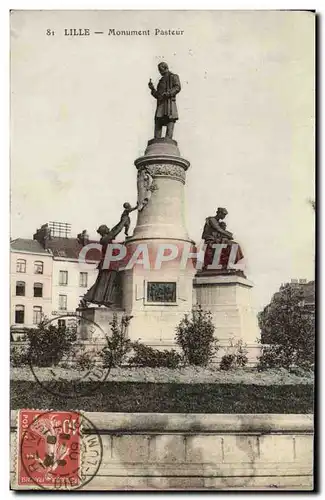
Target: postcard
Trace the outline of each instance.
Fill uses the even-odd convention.
[[[11,168],[10,314],[11,484],[12,490],[151,491],[255,491],[314,490],[314,458],[315,224],[315,12],[294,10],[234,11],[11,10],[10,14]]]

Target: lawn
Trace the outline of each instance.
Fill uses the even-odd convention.
[[[78,388],[84,395],[69,397],[73,393],[70,382],[58,382],[55,387],[55,391],[63,396],[55,396],[45,390],[46,381],[41,387],[37,381],[25,380],[12,380],[11,385],[11,409],[28,408],[63,410],[69,409],[73,410],[117,412],[204,413],[313,413],[313,388],[312,384],[280,385],[263,385],[230,383],[226,384],[214,383],[161,383],[139,382],[104,382],[99,385],[92,382],[79,383]]]
[[[121,368],[112,368],[107,375],[106,381],[119,382],[142,382],[186,384],[234,384],[257,385],[290,385],[313,384],[314,376],[313,372],[305,372],[300,369],[300,373],[293,373],[283,369],[274,369],[260,372],[255,368],[239,368],[235,370],[225,371],[219,370],[215,364],[208,367],[189,366],[176,369],[162,368],[137,367],[129,368],[125,367]],[[58,367],[51,368],[35,368],[35,372],[39,380],[44,381],[52,381],[54,375],[56,379],[71,380],[81,379],[86,372]],[[11,379],[16,380],[35,381],[34,376],[29,366],[23,367],[11,368]]]
[[[124,412],[227,413],[313,413],[313,372],[292,373],[283,369],[259,372],[254,368],[246,368],[223,372],[213,365],[207,368],[190,366],[177,369],[159,368],[111,368],[104,382],[80,381],[84,372],[59,367],[36,369],[37,376],[41,383],[36,381],[30,367],[11,368],[11,408],[64,409],[78,409],[88,411]]]

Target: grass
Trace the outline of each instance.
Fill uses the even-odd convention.
[[[28,380],[11,380],[11,409],[27,408],[65,410],[74,410],[115,412],[204,413],[313,413],[313,386],[309,384],[282,385],[226,384],[195,383],[189,384],[179,383],[103,382],[100,386],[91,382],[78,383],[78,389],[87,395],[77,395],[68,398],[67,395],[72,394],[71,383],[65,382],[57,383],[54,390],[63,396],[55,396],[44,389],[45,381],[41,387],[37,382]]]
[[[117,368],[112,368],[109,372],[106,380],[110,382],[147,382],[185,384],[234,384],[257,385],[273,385],[277,386],[288,385],[313,384],[314,378],[314,372],[299,370],[294,373],[284,369],[271,369],[260,372],[255,368],[239,368],[235,370],[225,371],[219,370],[217,366],[212,365],[208,367],[202,367],[188,366],[175,369],[163,368],[136,367],[132,368],[127,367]],[[81,379],[84,372],[78,372],[78,370],[66,369],[62,367],[55,367],[51,368],[36,368],[37,378],[43,381],[52,381],[54,372],[57,379],[70,380]],[[12,380],[36,381],[29,366],[24,367],[11,368],[11,376]]]

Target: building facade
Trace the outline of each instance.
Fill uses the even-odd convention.
[[[52,255],[50,251],[45,249],[35,240],[23,239],[18,239],[11,241],[11,326],[18,331],[26,327],[34,327],[40,322],[42,317],[51,315],[52,307],[52,283],[53,261]]]
[[[76,238],[52,237],[44,242],[41,238],[37,241],[34,234],[34,239],[25,239],[19,238],[11,241],[11,313],[10,322],[12,332],[17,334],[25,329],[37,326],[41,320],[75,312],[83,296],[96,280],[97,272],[97,266],[100,256],[99,250],[91,251],[90,259],[85,263],[79,263],[79,254],[84,244]]]
[[[56,316],[75,312],[87,290],[94,284],[97,276],[97,267],[98,261],[94,261],[85,263],[80,263],[78,259],[80,250],[77,240],[70,239],[53,239],[50,244],[53,257],[52,297],[52,316]]]

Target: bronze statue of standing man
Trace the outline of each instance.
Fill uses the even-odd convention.
[[[178,113],[176,103],[176,95],[180,92],[181,88],[180,80],[178,75],[170,72],[167,63],[163,62],[158,64],[158,70],[162,76],[159,81],[156,90],[150,78],[148,85],[154,98],[157,98],[157,106],[155,116],[154,138],[161,138],[162,134],[162,127],[166,125],[166,137],[172,139],[175,123],[178,118]]]

